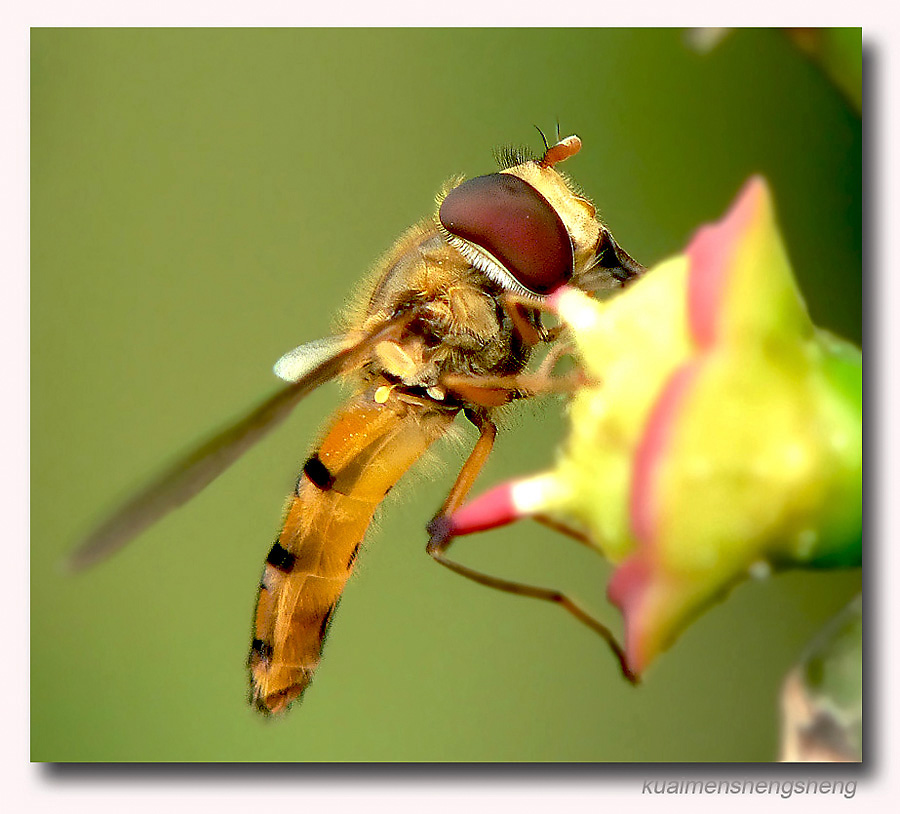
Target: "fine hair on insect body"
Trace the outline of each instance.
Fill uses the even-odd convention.
[[[495,414],[509,403],[562,385],[548,374],[553,362],[530,374],[527,367],[535,347],[555,337],[541,322],[542,301],[563,284],[602,296],[620,289],[644,273],[644,268],[619,247],[590,202],[556,166],[581,150],[577,135],[546,144],[539,158],[512,149],[500,153],[501,170],[466,180],[455,178],[440,190],[434,215],[409,228],[386,252],[336,334],[305,343],[282,356],[274,370],[287,384],[253,411],[179,460],[116,511],[76,549],[70,564],[78,569],[106,557],[198,492],[279,423],[307,393],[337,376],[350,381],[352,392],[330,418],[305,463],[284,511],[282,528],[267,554],[259,586],[248,662],[252,703],[263,714],[279,714],[302,695],[313,677],[339,601],[375,511],[390,489],[436,440],[447,435],[461,413],[480,435],[430,527],[429,554],[448,568],[493,588],[563,602],[538,590],[476,572],[448,559],[440,520],[461,504],[491,451],[497,432]],[[567,608],[617,646],[607,630],[573,607]]]

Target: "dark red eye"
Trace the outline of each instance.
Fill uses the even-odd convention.
[[[546,199],[532,186],[515,175],[495,173],[468,180],[451,190],[440,206],[439,217],[441,223],[448,232],[487,251],[525,288],[537,294],[546,294],[569,280],[573,272],[574,257],[571,239],[560,217]]]

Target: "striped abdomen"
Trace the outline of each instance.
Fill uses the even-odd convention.
[[[388,388],[383,380],[379,380],[338,409],[318,450],[307,461],[290,504],[281,533],[268,556],[259,593],[249,665],[254,703],[262,712],[279,713],[300,696],[310,682],[318,664],[329,622],[353,567],[357,551],[379,503],[400,477],[451,424],[457,411],[430,405],[404,403],[403,396]]]

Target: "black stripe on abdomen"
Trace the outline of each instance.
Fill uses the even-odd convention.
[[[324,643],[324,640],[327,635],[330,625],[333,620],[335,609],[336,611],[337,602],[329,607],[324,617],[321,619],[319,631],[319,640]]]
[[[256,655],[266,662],[270,660],[273,653],[273,646],[257,638],[254,638],[251,645],[251,653]]]
[[[323,491],[330,490],[334,483],[335,477],[315,453],[304,464],[303,471],[307,478],[318,488]]]
[[[361,543],[358,542],[355,546],[349,558],[347,565],[347,569],[348,571],[352,569],[356,561],[358,556]]]
[[[286,549],[277,541],[274,544],[267,557],[266,562],[283,573],[290,573],[293,569],[296,558],[291,552]]]

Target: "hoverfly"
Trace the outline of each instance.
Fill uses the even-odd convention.
[[[326,633],[374,512],[392,486],[462,412],[481,433],[438,516],[449,514],[464,498],[490,452],[497,431],[491,414],[502,405],[530,394],[523,372],[533,347],[549,334],[539,321],[542,298],[565,282],[593,293],[620,288],[645,270],[619,247],[590,204],[555,167],[581,149],[580,138],[571,135],[546,148],[538,159],[510,149],[500,154],[501,171],[446,183],[437,198],[437,212],[402,235],[379,264],[367,293],[342,334],[301,345],[278,360],[274,372],[289,383],[244,418],[176,463],[99,526],[74,553],[71,564],[81,568],[113,552],[174,508],[195,495],[280,422],[307,393],[338,375],[355,378],[358,389],[332,416],[321,441],[304,464],[284,516],[282,529],[268,554],[259,588],[249,660],[251,695],[256,708],[266,714],[282,712],[305,692],[319,661]],[[483,583],[511,591],[510,585],[444,559],[442,545],[433,538],[428,550],[439,562]]]

